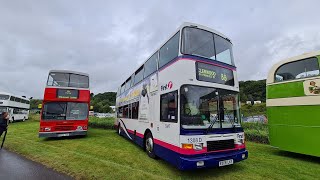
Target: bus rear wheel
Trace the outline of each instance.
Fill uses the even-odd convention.
[[[150,158],[156,159],[156,156],[154,152],[154,143],[153,138],[151,133],[147,133],[145,140],[145,149],[147,153]]]

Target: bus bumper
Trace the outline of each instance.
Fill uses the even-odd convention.
[[[52,137],[62,137],[77,136],[83,136],[87,135],[87,131],[73,131],[71,132],[39,132],[39,138]]]
[[[233,163],[232,164],[239,162],[248,158],[248,151],[244,149],[245,150],[242,150],[230,153],[225,153],[217,155],[212,155],[208,154],[204,156],[196,157],[180,157],[180,164],[178,168],[181,170],[188,170],[204,168],[217,167],[222,166],[218,164],[220,163],[218,162],[230,160],[232,159]]]

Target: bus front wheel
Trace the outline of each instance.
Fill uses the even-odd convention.
[[[120,122],[118,125],[117,131],[119,136],[121,136],[121,131]]]
[[[145,148],[147,153],[149,157],[155,159],[156,157],[155,153],[154,152],[154,143],[153,138],[151,133],[149,133],[146,135],[145,142]]]

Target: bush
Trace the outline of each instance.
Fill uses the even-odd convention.
[[[249,105],[245,104],[241,106],[241,112],[244,116],[245,117],[259,115],[265,115],[266,117],[266,104],[264,103],[260,103],[262,104]]]
[[[89,127],[97,128],[108,129],[114,129],[114,122],[115,118],[107,117],[109,118],[100,118],[92,116],[89,119]]]
[[[242,126],[245,132],[245,136],[247,141],[257,142],[260,143],[265,144],[269,144],[268,131],[268,126],[267,124],[257,123],[242,123]]]

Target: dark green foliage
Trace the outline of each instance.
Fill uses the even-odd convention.
[[[90,94],[91,98],[91,106],[93,106],[95,112],[103,113],[107,113],[112,112],[112,108],[111,110],[110,106],[115,106],[116,96],[116,92],[103,92],[105,93],[100,93],[95,95],[92,93]]]
[[[266,105],[265,103],[261,103],[261,104],[250,105],[244,104],[241,106],[241,115],[242,113],[244,117],[259,115],[265,115],[266,117]]]
[[[115,118],[102,118],[94,117],[90,117],[89,123],[89,127],[95,128],[108,129],[112,129],[114,128],[114,124]]]
[[[247,141],[256,142],[264,144],[269,144],[268,133],[268,126],[267,124],[257,123],[242,123],[242,127],[243,127],[245,133],[245,137]]]
[[[41,104],[42,104],[42,100],[40,99],[31,99],[30,102],[30,109],[38,109],[38,105]]]
[[[251,101],[251,97],[254,101],[260,101],[265,102],[266,100],[266,80],[261,80],[255,81],[249,80],[251,81],[241,81],[239,82],[240,90],[240,98],[241,102]]]

